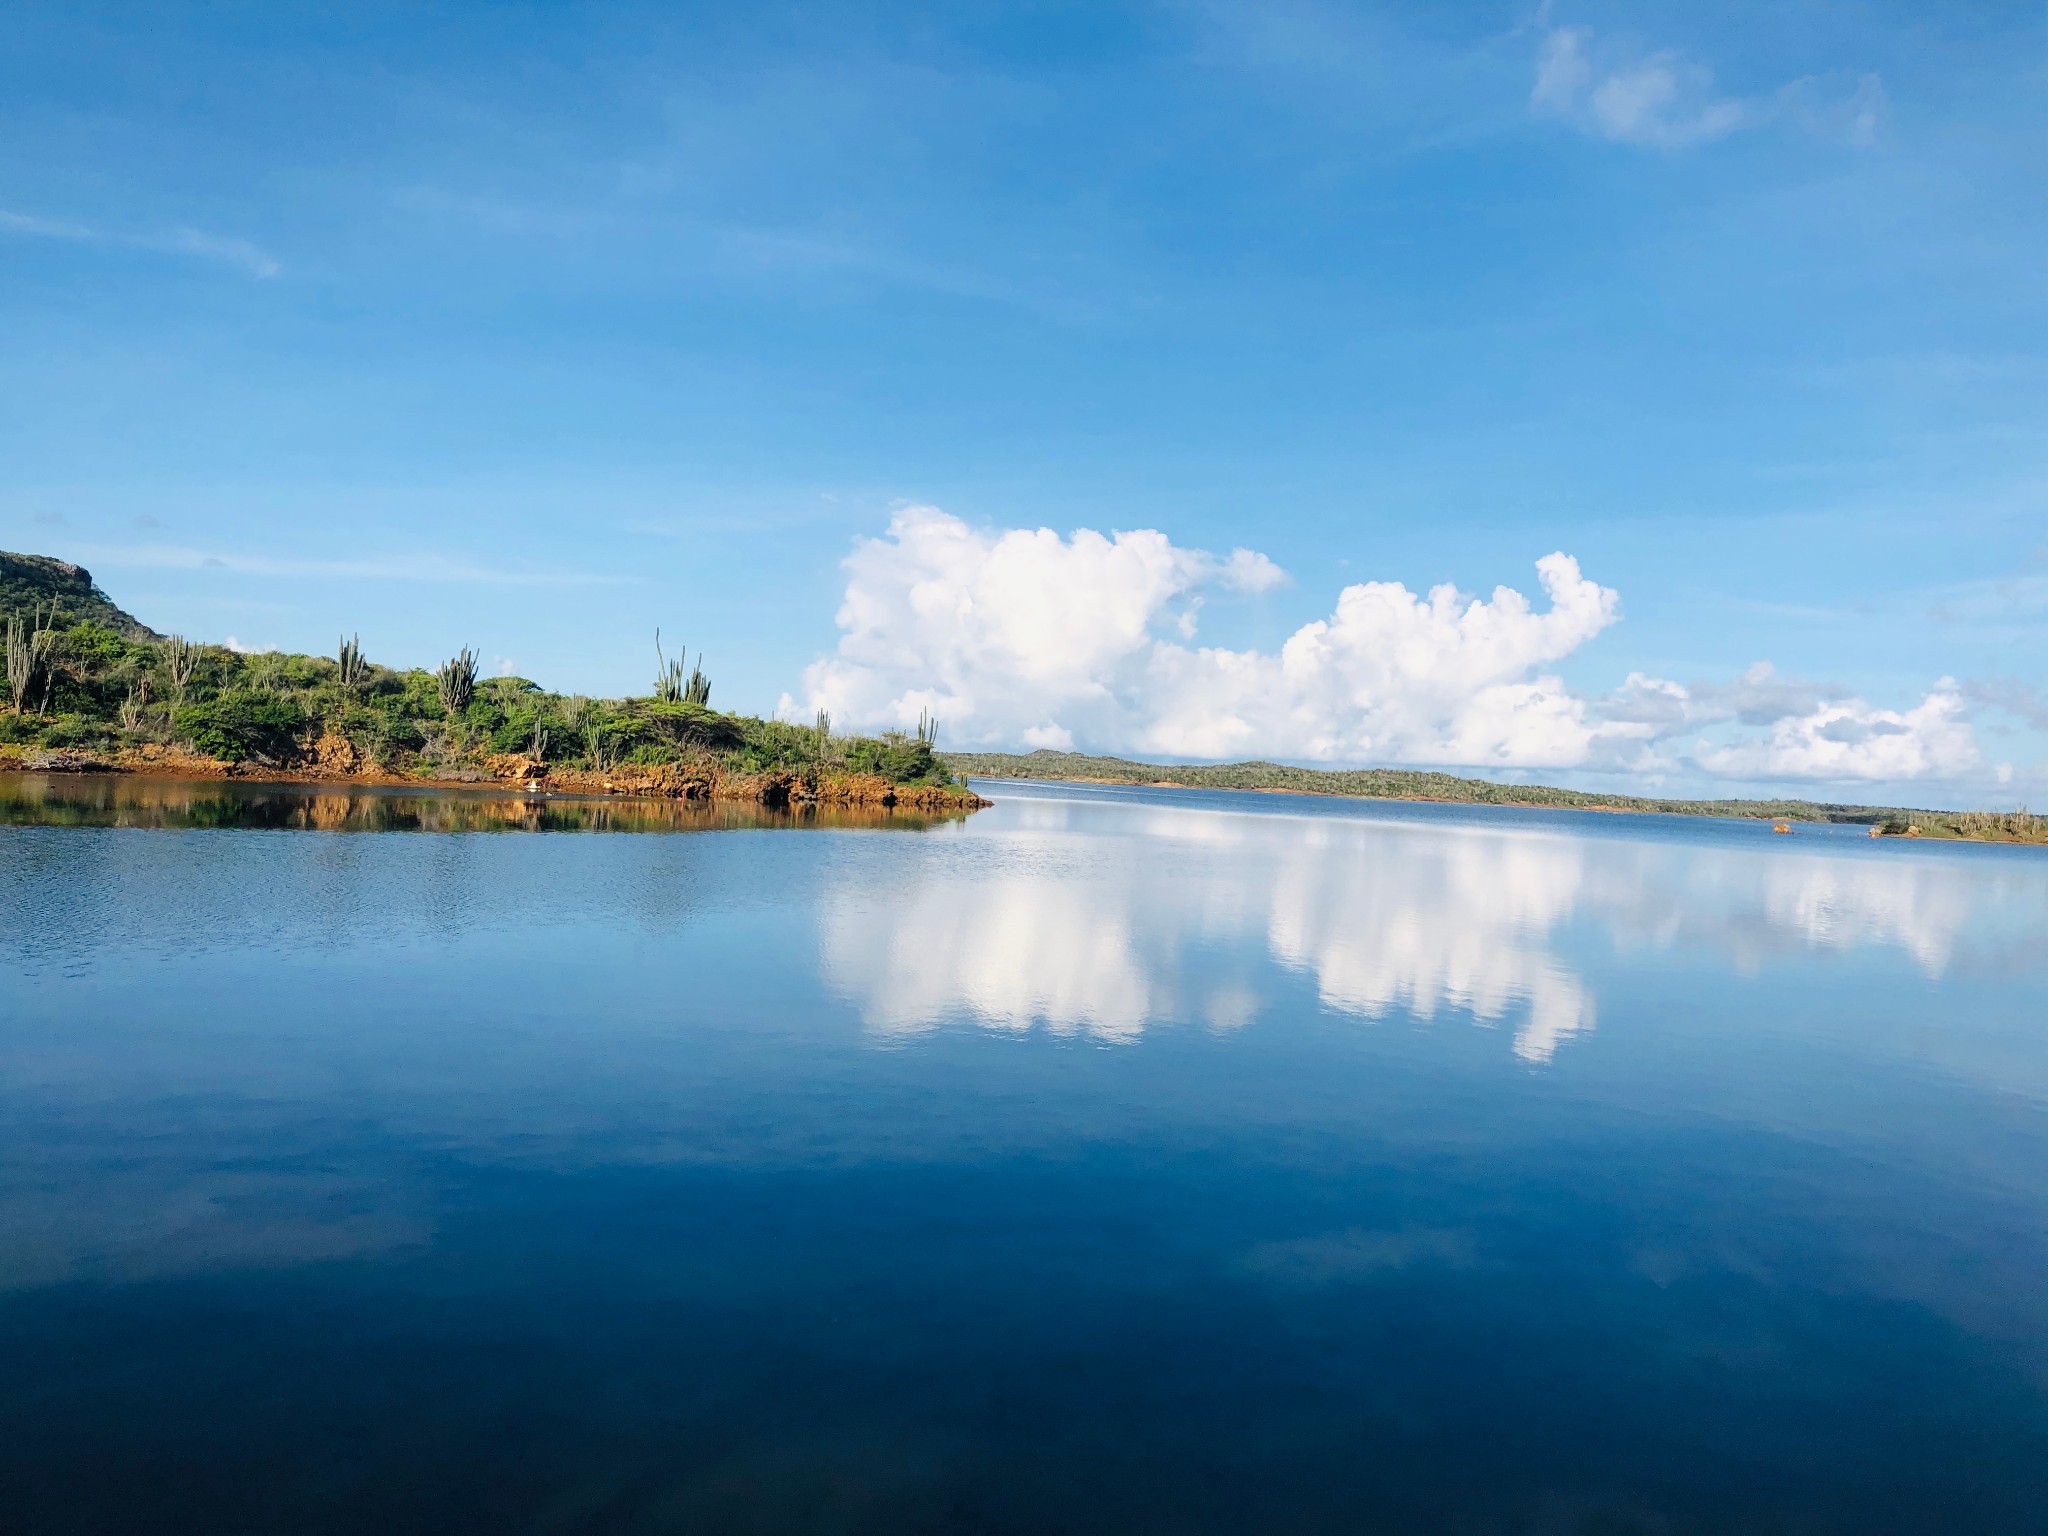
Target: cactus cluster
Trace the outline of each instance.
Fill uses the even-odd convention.
[[[658,667],[653,696],[662,703],[682,703],[704,708],[709,707],[710,681],[701,666],[701,652],[698,665],[685,674],[688,647],[684,647],[678,658],[666,658],[661,645],[659,629],[655,633]]]
[[[32,696],[40,692],[46,704],[50,685],[50,657],[57,638],[53,615],[47,616],[38,608],[29,623],[25,625],[20,614],[9,615],[6,633],[6,670],[13,705],[16,713],[24,713]]]
[[[440,699],[444,712],[451,715],[460,713],[474,700],[478,671],[478,657],[472,649],[465,647],[434,672]]]
[[[176,696],[181,702],[196,668],[201,648],[192,644],[180,635],[172,634],[161,645],[164,670],[172,684]]]
[[[368,664],[360,647],[359,634],[339,642],[337,655],[338,681],[344,690],[354,692],[366,681],[368,674]]]

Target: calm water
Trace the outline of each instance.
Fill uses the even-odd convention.
[[[1215,794],[988,786],[999,805],[967,820],[805,828],[508,801],[0,782],[0,1530],[30,1532],[2008,1532],[2048,1531],[2048,855],[1716,822],[1448,810]]]

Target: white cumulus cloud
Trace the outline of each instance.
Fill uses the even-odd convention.
[[[947,746],[1116,752],[1155,758],[1284,760],[1498,769],[1565,769],[1714,779],[1752,785],[1800,781],[1866,785],[1989,777],[1969,716],[1981,693],[1944,678],[1917,703],[1898,710],[1875,706],[1843,687],[1782,676],[1764,661],[1725,681],[1678,682],[1631,671],[1619,688],[1588,698],[1552,670],[1620,619],[1620,598],[1560,551],[1535,562],[1540,601],[1508,586],[1478,597],[1445,583],[1420,594],[1393,580],[1347,585],[1327,614],[1299,626],[1271,651],[1200,645],[1196,627],[1209,597],[1270,592],[1288,579],[1268,557],[1244,548],[1225,556],[1177,546],[1161,531],[980,530],[930,505],[899,510],[884,536],[859,541],[848,560],[838,648],[806,669],[800,694],[783,695],[782,714],[804,720],[821,708],[848,728],[911,727],[927,712],[941,720]]]
[[[1645,735],[1641,727],[1591,721],[1583,701],[1542,669],[1575,650],[1618,618],[1619,595],[1585,577],[1569,555],[1549,554],[1536,567],[1549,606],[1540,609],[1510,587],[1476,599],[1445,585],[1419,595],[1396,581],[1347,586],[1331,615],[1300,627],[1275,654],[1194,645],[1196,615],[1207,590],[1269,591],[1285,577],[1267,557],[1242,549],[1225,558],[1176,546],[1161,532],[978,531],[932,506],[899,511],[884,537],[863,541],[850,557],[838,652],[807,669],[803,701],[784,699],[790,714],[822,709],[849,723],[910,725],[926,710],[942,719],[953,745],[1073,746],[1196,757],[1265,752],[1309,759],[1560,766],[1582,763],[1608,735]]]
[[[1762,739],[1742,742],[1702,753],[1699,761],[1711,771],[1735,778],[1890,781],[1957,777],[1979,766],[1981,760],[1961,693],[1953,679],[1943,678],[1914,709],[1901,711],[1873,708],[1857,698],[1825,700],[1806,712],[1777,719]]]

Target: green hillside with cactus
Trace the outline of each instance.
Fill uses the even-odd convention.
[[[477,653],[467,648],[434,669],[381,664],[351,637],[330,656],[240,652],[153,632],[110,603],[80,568],[36,556],[6,556],[17,601],[4,618],[8,709],[0,717],[0,766],[154,768],[211,764],[267,773],[450,781],[515,780],[529,786],[639,790],[685,796],[891,801],[915,791],[934,804],[950,795],[971,802],[935,751],[936,725],[871,736],[834,734],[826,718],[804,725],[721,712],[711,706],[712,683],[702,664],[652,646],[653,685],[646,696],[607,699],[551,692],[522,677],[479,677]]]

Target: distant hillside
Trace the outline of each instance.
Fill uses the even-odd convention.
[[[1397,769],[1321,770],[1258,761],[1205,765],[1163,765],[1040,749],[1027,755],[949,751],[942,756],[955,773],[979,777],[1301,793],[1332,796],[1767,819],[1787,822],[1822,821],[1872,826],[1888,833],[2030,842],[2048,841],[2048,818],[2016,813],[1959,812],[1810,802],[1799,800],[1692,800],[1591,793],[1538,785],[1501,783],[1434,772]]]
[[[164,638],[113,603],[95,584],[85,568],[49,557],[0,551],[0,616],[52,609],[74,622],[91,621],[112,630],[130,640],[156,640]]]

